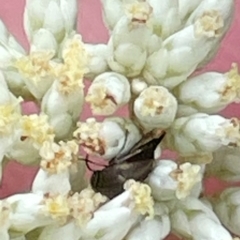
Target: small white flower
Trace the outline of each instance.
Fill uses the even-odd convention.
[[[212,198],[213,204],[213,206],[216,213],[224,225],[233,233],[239,236],[240,234],[239,223],[240,225],[240,220],[239,216],[240,212],[240,188],[238,187],[234,187],[226,189],[220,194],[219,198],[213,199]]]
[[[102,74],[101,74],[94,79],[91,85],[88,90],[88,93],[86,97],[86,101],[90,104],[93,114],[100,115],[110,115],[114,113],[118,108],[126,104],[130,99],[130,86],[128,80],[122,75],[117,73],[111,72],[107,72]]]
[[[179,1],[175,0],[170,1],[166,0],[161,0],[160,2],[157,0],[149,0],[147,1],[153,9],[153,15],[150,21],[153,25],[153,27],[154,33],[164,39],[168,37],[175,32],[180,29],[181,25],[181,21],[179,11],[179,5],[180,5]]]
[[[30,51],[32,52],[40,50],[55,51],[57,51],[58,45],[58,44],[54,36],[49,30],[44,28],[41,28],[35,32],[31,41],[31,47]]]
[[[66,195],[71,189],[69,171],[70,167],[74,161],[74,157],[78,154],[78,146],[75,141],[62,142],[62,141],[58,144],[51,142],[45,141],[39,152],[42,159],[40,164],[41,168],[38,172],[33,182],[32,187],[32,193],[40,193],[61,194]],[[57,183],[61,182],[61,184]]]
[[[138,95],[149,86],[147,84],[144,80],[137,78],[133,78],[135,79],[131,80],[131,90],[133,94]]]
[[[79,240],[82,234],[81,232],[82,232],[81,228],[77,227],[75,223],[76,222],[71,221],[70,222],[64,225],[54,224],[44,227],[38,239],[39,240],[54,240],[52,239],[64,240],[68,239],[69,240]]]
[[[71,209],[71,215],[75,221],[77,225],[81,227],[82,228],[86,227],[88,223],[94,216],[94,212],[109,199],[99,193],[96,193],[91,189],[86,188],[79,193],[76,193],[69,197],[68,202],[69,206]]]
[[[11,150],[12,147],[16,140],[19,136],[18,126],[19,122],[19,118],[21,117],[21,110],[20,103],[23,99],[18,99],[13,95],[11,93],[8,89],[5,82],[3,82],[4,80],[3,76],[0,75],[1,82],[0,83],[1,91],[2,93],[0,97],[0,142],[1,146],[0,151],[0,181],[1,183],[2,173],[2,163],[4,155],[8,154]]]
[[[46,225],[54,223],[53,219],[50,218],[44,215],[42,211],[43,211],[43,207],[42,202],[44,199],[43,195],[39,194],[27,193],[29,194],[17,194],[7,198],[5,201],[9,204],[10,204],[12,210],[11,211],[10,219],[11,223],[10,230],[17,231],[24,233],[26,233],[38,227],[46,226]]]
[[[131,3],[131,1],[126,7],[126,15],[121,18],[116,25],[113,32],[108,44],[112,55],[108,59],[108,63],[110,68],[114,71],[118,72],[127,76],[128,77],[134,77],[140,74],[145,64],[148,53],[151,53],[158,49],[161,43],[161,39],[157,36],[153,34],[150,21],[152,10],[151,6],[145,1],[143,2],[138,1]]]
[[[28,99],[32,96],[26,86],[22,76],[21,75],[13,65],[14,60],[15,61],[26,54],[24,49],[22,47],[16,40],[8,31],[8,30],[2,21],[0,19],[0,68],[3,72],[5,76],[5,80],[7,83],[10,89],[14,94],[16,96],[20,96],[25,98],[23,99]]]
[[[187,21],[186,25],[193,24],[191,23],[196,22],[196,19],[208,12],[213,12],[218,13],[218,16],[221,16],[222,20],[219,18],[217,19],[223,22],[223,24],[222,28],[218,34],[218,37],[213,40],[211,49],[206,57],[199,63],[198,67],[202,67],[206,64],[213,58],[217,51],[221,41],[225,35],[231,24],[234,14],[234,1],[232,0],[224,0],[220,2],[217,0],[208,0],[204,1],[201,1],[198,6],[189,17]],[[203,21],[204,25],[209,29],[214,25],[210,18],[206,17]]]
[[[178,86],[174,91],[180,103],[193,109],[193,111],[197,111],[204,112],[210,114],[217,112],[221,110],[231,103],[235,102],[239,102],[240,98],[240,78],[236,64],[233,64],[232,69],[228,72],[224,74],[219,73],[215,72],[211,72],[205,73],[189,79]],[[178,115],[183,115],[180,108]]]
[[[22,47],[16,40],[8,31],[8,30],[2,21],[0,19],[0,54],[0,68],[2,69],[6,69],[12,65],[12,61],[24,55],[25,54],[25,50]]]
[[[148,130],[152,130],[154,128],[162,128],[164,129],[169,127],[173,121],[175,117],[177,109],[177,102],[175,98],[166,88],[159,86],[151,86],[143,90],[134,103],[134,112],[138,120],[143,127]]]
[[[78,122],[78,129],[74,133],[74,135],[87,153],[91,154],[95,154],[104,158],[105,159],[111,159],[117,155],[123,154],[129,151],[135,143],[139,141],[141,137],[140,133],[136,126],[130,121],[125,120],[120,118],[108,118],[101,122],[97,122],[94,118],[90,118],[85,122]]]
[[[198,199],[193,198],[189,197],[183,201],[176,202],[174,203],[170,213],[171,224],[173,232],[182,237],[187,238],[191,238],[195,240],[205,240],[207,239],[212,240],[216,240],[223,239],[232,240],[230,233],[222,226],[219,220],[211,208],[210,208]]]
[[[95,212],[93,217],[83,230],[84,232],[85,239],[98,238],[96,239],[106,240],[113,239],[120,240],[124,238],[133,225],[135,225],[138,221],[142,219],[141,215],[146,216],[151,219],[154,215],[153,200],[151,196],[151,190],[148,185],[142,183],[136,182],[133,180],[129,180],[124,187],[126,191],[121,194],[102,206]],[[106,219],[103,222],[102,219]]]
[[[110,30],[114,30],[113,29],[117,23],[124,14],[124,5],[122,0],[102,0],[103,16],[106,24]]]
[[[157,203],[156,203],[154,207],[156,213],[153,219],[143,220],[138,223],[128,234],[125,238],[127,240],[140,240],[138,239],[145,240],[161,240],[163,239],[169,234],[170,230],[170,220],[168,216],[168,212],[166,208],[163,204]]]
[[[166,137],[168,148],[177,150],[182,156],[188,156],[209,153],[217,150],[222,146],[238,146],[240,142],[239,121],[234,118],[230,119],[226,119],[218,115],[210,115],[200,113],[185,117],[179,118],[175,120],[170,129],[169,133]]]
[[[23,79],[28,89],[35,98],[40,99],[41,99],[46,92],[52,84],[54,80],[52,73],[53,68],[51,59],[53,58],[54,54],[52,51],[46,50],[44,51],[39,51],[31,52],[28,56],[24,56],[17,59],[13,64],[13,65],[24,78],[25,79]]]
[[[18,161],[25,164],[35,164],[40,162],[40,157],[38,152],[42,145],[46,141],[52,141],[54,138],[53,128],[49,125],[48,120],[48,116],[43,114],[37,115],[38,114],[25,115],[18,118],[17,132],[18,133],[14,142],[11,148],[7,153],[7,157],[15,159]]]
[[[184,163],[179,166],[174,161],[168,160],[160,160],[158,164],[154,170],[150,173],[148,177],[147,182],[152,189],[153,195],[156,199],[160,201],[164,200],[169,200],[177,198],[179,199],[183,199],[190,195],[193,188],[201,179],[201,171],[200,173],[201,168],[199,165],[195,165],[188,163]]]
[[[0,236],[1,240],[9,240],[10,238],[9,233],[8,235],[8,231],[9,229],[11,224],[10,220],[11,210],[11,206],[4,200],[0,200]]]
[[[182,0],[178,2],[179,4],[178,9],[179,7],[179,13],[181,20],[185,20],[187,16],[189,16],[199,5],[202,1],[203,0],[194,0],[190,2],[187,0]]]
[[[93,79],[98,75],[107,71],[108,69],[108,65],[107,60],[109,56],[109,48],[107,45],[103,44],[85,44],[85,48],[87,53],[89,56],[89,66],[88,64],[89,71],[86,75],[85,77],[88,78]]]
[[[213,153],[213,160],[210,165],[209,163],[207,166],[206,170],[208,175],[211,175],[216,176],[221,179],[228,181],[234,181],[236,182],[240,180],[240,147],[235,147],[233,148],[224,146],[219,149]]]

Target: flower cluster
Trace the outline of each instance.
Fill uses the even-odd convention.
[[[0,161],[0,183],[7,162],[13,160],[25,165],[39,166],[38,171],[32,182],[30,193],[19,193],[0,200],[0,240],[50,240],[54,239],[69,240],[156,240],[165,239],[171,232],[182,238],[197,240],[238,240],[232,236],[240,236],[240,200],[240,189],[236,187],[228,188],[216,197],[205,196],[203,179],[207,176],[215,176],[230,182],[240,181],[240,119],[222,117],[217,113],[229,105],[240,101],[240,77],[237,64],[233,63],[228,72],[197,72],[213,58],[230,26],[234,12],[234,0],[101,0],[103,16],[110,35],[107,44],[92,44],[83,42],[81,34],[75,32],[78,0],[27,0],[24,11],[24,28],[30,44],[29,52],[25,51],[0,21]],[[34,101],[39,108],[38,114],[25,114],[20,103],[24,101]],[[89,105],[93,117],[79,120],[85,103]],[[164,150],[172,150],[177,159],[159,159]],[[119,109],[128,106],[128,117],[115,116]],[[88,79],[89,87],[85,87],[84,78]],[[101,158],[102,162],[97,162],[92,158]],[[93,172],[91,177],[87,169]]]

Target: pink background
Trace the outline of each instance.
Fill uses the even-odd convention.
[[[104,26],[101,16],[100,0],[79,0],[78,30],[82,35],[85,42],[94,43],[106,43],[108,39],[108,34],[107,30]],[[233,62],[240,64],[240,0],[235,0],[235,16],[230,31],[226,36],[216,57],[206,68],[208,70],[223,72],[228,70]],[[24,192],[30,190],[31,180],[36,172],[36,168],[30,167],[24,167],[14,162],[10,162],[5,169],[2,184],[0,188],[0,198],[18,192]],[[27,50],[28,48],[28,43],[23,28],[23,20],[22,22],[25,0],[0,0],[0,17],[4,22],[9,30]],[[229,117],[238,116],[240,117],[240,105],[233,104],[222,112],[222,115]],[[217,191],[227,184],[223,183],[220,184],[212,179],[208,179],[206,182],[206,191],[213,194],[213,190]],[[85,118],[90,115],[89,109],[86,107],[82,117]]]

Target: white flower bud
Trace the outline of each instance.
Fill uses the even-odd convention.
[[[100,115],[110,115],[114,113],[118,108],[126,104],[130,99],[130,85],[127,78],[120,74],[112,72],[107,72],[102,74],[101,74],[95,78],[88,90],[88,93],[86,97],[86,101],[90,103],[93,114]]]
[[[28,38],[31,43],[32,41],[34,45],[41,48],[37,50],[44,50],[49,49],[50,45],[46,44],[44,37],[37,40],[38,42],[36,44],[36,38],[35,34],[39,34],[38,30],[42,29],[46,30],[50,33],[44,32],[47,38],[51,39],[50,34],[54,37],[56,44],[60,45],[69,34],[71,34],[75,26],[76,19],[77,13],[77,0],[71,0],[67,1],[63,0],[54,1],[52,0],[48,1],[36,0],[27,0],[24,13],[24,27]],[[41,39],[45,42],[40,43]],[[52,43],[55,42],[51,40]],[[54,48],[50,50],[55,50]]]
[[[235,118],[229,119],[216,115],[210,115],[198,113],[188,117],[184,117],[176,119],[172,125],[168,134],[166,137],[167,146],[171,149],[178,151],[182,156],[187,156],[203,154],[211,152],[218,150],[222,146],[229,146],[233,145],[236,146],[240,145],[240,140],[239,121]]]
[[[42,159],[40,164],[41,168],[38,172],[33,182],[32,187],[32,193],[38,193],[47,194],[45,193],[54,194],[58,194],[67,195],[71,189],[70,182],[69,169],[78,153],[79,149],[78,144],[74,141],[62,142],[62,141],[58,144],[52,141],[45,141],[39,152],[42,158]],[[79,176],[80,179],[83,176]],[[59,181],[62,184],[58,184]]]
[[[143,220],[134,227],[128,234],[125,238],[127,240],[140,240],[138,239],[145,240],[161,240],[163,239],[169,234],[170,230],[170,221],[166,208],[163,204],[156,203],[154,207],[155,209],[156,214],[153,219],[145,220]]]
[[[30,51],[32,52],[40,50],[46,50],[50,51],[51,50],[57,52],[58,46],[58,45],[54,36],[48,29],[40,28],[41,29],[37,30],[33,37],[31,44],[31,48]]]
[[[179,10],[179,14],[182,21],[184,21],[186,18],[188,16],[197,8],[202,1],[203,0],[193,0],[189,2],[188,0],[182,0],[178,2],[179,6],[178,5]]]
[[[112,239],[121,240],[127,233],[132,226],[136,223],[139,218],[139,216],[133,213],[129,207],[125,206],[125,202],[129,200],[130,197],[129,192],[126,191],[101,207],[96,211],[95,210],[94,216],[84,229],[84,233],[85,239],[92,239],[97,238],[101,240],[105,240]],[[103,230],[104,235],[100,235]],[[105,221],[101,220],[105,218]]]
[[[107,45],[103,44],[85,44],[85,48],[87,53],[89,57],[89,63],[88,65],[89,71],[86,75],[85,77],[88,78],[93,79],[98,75],[107,71],[108,69],[108,65],[107,60],[109,56],[110,52],[109,53],[109,48]]]
[[[134,78],[136,79],[131,80],[131,90],[133,94],[138,95],[149,86],[147,84],[144,80],[138,78]]]
[[[78,240],[81,238],[82,234],[82,230],[76,225],[74,221],[72,221],[62,226],[59,226],[59,224],[53,224],[49,226],[46,226],[42,231],[38,239],[39,240],[50,240],[54,239],[63,240],[67,239],[72,240]]]
[[[70,183],[69,180],[69,174],[67,171],[52,175],[42,169],[39,169],[37,174],[34,180],[33,181],[32,188],[32,192],[37,194],[41,193],[42,194],[49,194],[47,193],[54,194],[62,194],[64,195],[68,193],[71,189]]]
[[[200,112],[204,112],[210,114],[218,112],[224,108],[231,103],[240,101],[240,78],[236,64],[233,64],[232,68],[229,72],[224,74],[212,72],[205,73],[189,79],[178,86],[174,92],[181,103],[186,105]]]
[[[240,227],[239,229],[240,223],[240,200],[239,202],[240,196],[240,188],[238,187],[234,187],[226,189],[220,194],[219,198],[213,199],[213,203],[214,209],[219,218],[224,225],[233,233],[239,236],[240,234]]]
[[[11,66],[12,65],[12,61],[24,55],[25,54],[25,50],[22,47],[16,40],[8,31],[8,30],[2,21],[0,19],[0,68],[2,69],[6,69],[6,68]]]
[[[0,99],[0,142],[1,145],[0,152],[0,181],[1,183],[2,173],[2,162],[4,157],[11,149],[16,140],[19,136],[18,126],[19,122],[19,118],[21,117],[21,108],[20,103],[23,99],[18,99],[11,93],[7,87],[5,80],[3,76],[0,71],[0,86],[1,90]]]
[[[220,2],[217,0],[206,0],[201,2],[199,5],[195,10],[190,16],[186,24],[187,25],[193,24],[201,15],[208,15],[206,14],[210,12],[214,12],[221,16],[223,23],[223,25],[218,34],[217,38],[213,39],[211,49],[208,54],[198,65],[198,67],[201,67],[207,64],[213,57],[217,52],[221,41],[225,35],[230,26],[231,23],[234,15],[234,11],[235,7],[234,0],[224,0]],[[206,17],[204,21],[206,26],[210,26],[211,22],[211,20],[207,17]]]
[[[240,181],[240,147],[236,147],[232,148],[228,147],[221,147],[221,148],[214,152],[213,155],[213,160],[210,165],[209,163],[207,166],[207,174],[210,175],[216,176],[221,179],[228,181],[233,181],[237,182]]]
[[[195,184],[201,181],[201,171],[200,173],[201,167],[198,165],[193,165],[189,163],[185,163],[178,166],[174,161],[168,160],[160,160],[158,164],[154,170],[150,174],[147,181],[152,190],[153,196],[159,201],[164,201],[174,199],[177,197],[179,199],[183,199],[190,195],[191,191]]]
[[[173,1],[163,0],[160,1],[156,0],[148,0],[149,3],[153,9],[153,15],[151,21],[153,25],[154,33],[160,36],[164,39],[169,36],[175,32],[181,27],[181,23],[180,18],[178,6],[180,4],[178,0],[171,0]]]
[[[102,0],[101,3],[102,1],[103,14],[105,23],[111,31],[113,29],[117,23],[124,14],[124,4],[122,0]],[[135,0],[130,0],[133,1]]]
[[[177,102],[175,98],[166,88],[159,86],[150,86],[141,92],[141,93],[136,99],[134,103],[134,112],[138,120],[142,126],[146,129],[151,130],[154,128],[163,128],[163,129],[167,128],[171,125],[174,120],[176,114],[177,108]]]
[[[6,199],[6,202],[9,203],[12,209],[11,212],[11,218],[10,216],[11,223],[10,230],[18,231],[21,232],[26,233],[38,227],[46,226],[46,225],[54,223],[53,219],[52,219],[47,216],[45,216],[43,212],[42,213],[43,207],[42,202],[44,198],[43,195],[39,194],[27,193],[29,194],[19,194],[11,196]]]
[[[67,137],[71,134],[74,127],[81,113],[84,101],[84,95],[82,87],[76,88],[74,90],[71,94],[65,94],[60,91],[61,83],[56,80],[48,91],[43,98],[41,106],[42,111],[49,116],[49,121],[54,130],[57,139],[63,139]]]
[[[96,211],[95,210],[94,216],[89,222],[83,231],[86,239],[97,238],[103,240],[107,240],[111,239],[122,240],[126,235],[131,228],[133,226],[140,220],[142,219],[141,215],[149,215],[150,220],[153,216],[154,212],[153,204],[154,204],[153,200],[151,196],[151,190],[149,186],[145,184],[137,182],[130,180],[126,182],[124,187],[125,191],[101,207]],[[104,235],[100,235],[101,232],[104,232]],[[102,221],[103,218],[106,221]],[[146,222],[147,220],[145,216]]]
[[[191,238],[195,240],[216,240],[223,239],[232,240],[230,233],[223,227],[215,214],[210,208],[198,199],[190,197],[182,201],[176,202],[173,208],[170,215],[172,231],[184,238]]]
[[[30,95],[29,91],[26,86],[24,82],[23,75],[22,77],[14,66],[13,67],[15,61],[26,54],[24,49],[22,47],[16,40],[8,31],[6,27],[0,19],[0,69],[2,69],[5,76],[5,79],[10,89],[16,96],[21,96],[25,98],[23,99],[29,99]]]
[[[233,16],[234,6],[234,1],[232,0],[224,0],[220,2],[217,0],[204,0],[203,2],[202,0],[195,10],[190,16],[188,19],[187,24],[188,25],[192,24],[193,23],[201,16],[208,11],[212,11],[213,10],[219,12],[219,13],[223,19],[224,23],[224,28],[229,27],[229,21],[230,23]],[[222,34],[226,33],[224,32],[224,30]]]
[[[11,224],[10,221],[11,208],[9,204],[4,200],[0,200],[0,239],[3,240],[9,240],[10,238],[8,231]]]
[[[78,122],[78,129],[74,132],[74,136],[79,140],[79,142],[83,147],[86,152],[90,154],[94,154],[102,157],[106,159],[111,159],[117,155],[123,154],[129,151],[135,143],[139,141],[141,137],[139,131],[135,125],[129,121],[119,118],[106,118],[102,123],[98,122],[93,118],[86,119],[86,123],[82,122]]]
[[[160,47],[161,40],[155,34],[154,36],[152,29],[148,25],[149,20],[152,12],[151,6],[146,2],[136,2],[126,6],[126,16],[124,16],[120,19],[115,27],[109,42],[109,46],[111,51],[111,55],[108,60],[109,67],[114,71],[118,72],[128,77],[134,77],[140,74],[145,64],[146,59],[149,52],[153,52]]]

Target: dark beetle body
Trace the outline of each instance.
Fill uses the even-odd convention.
[[[130,179],[133,179],[140,182],[145,180],[153,169],[154,159],[154,151],[163,138],[166,133],[162,133],[161,135],[154,138],[153,137],[141,140],[128,154],[120,158],[114,158],[108,163],[110,164],[100,171],[94,171],[91,180],[91,186],[95,191],[107,196],[110,200],[124,191],[123,186],[126,181]]]

